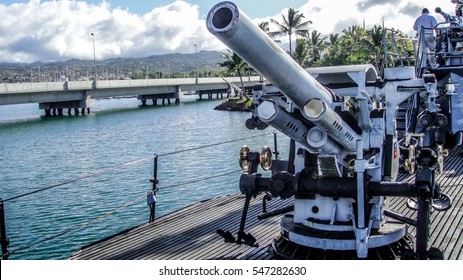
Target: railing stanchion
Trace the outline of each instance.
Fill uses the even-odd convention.
[[[152,191],[148,193],[148,197],[147,198],[148,204],[150,207],[150,216],[149,223],[154,222],[155,218],[156,195],[156,193],[158,190],[157,186],[158,182],[157,176],[158,162],[158,155],[154,153],[154,159],[153,178],[149,180],[152,182]]]
[[[278,144],[277,139],[277,131],[273,131],[274,141],[274,150],[275,160],[278,160],[279,158]]]
[[[1,236],[2,256],[3,260],[8,260],[9,254],[8,249],[9,241],[6,235],[6,225],[5,221],[4,204],[2,199],[0,199],[0,226]]]

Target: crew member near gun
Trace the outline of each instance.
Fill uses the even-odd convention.
[[[436,40],[434,28],[437,26],[437,22],[435,18],[429,14],[429,10],[426,8],[424,8],[421,15],[415,21],[413,28],[417,33],[418,39],[421,40],[420,36],[423,28],[424,40],[428,56],[429,63],[432,68],[435,68],[439,66],[436,61],[435,55],[429,53],[434,53],[436,46]]]
[[[455,11],[455,16],[460,17],[462,17],[463,15],[463,2],[460,0],[452,0],[450,1],[454,4],[456,4]]]

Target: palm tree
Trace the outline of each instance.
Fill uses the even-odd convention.
[[[372,29],[368,30],[367,31],[368,36],[369,34],[371,44],[376,48],[378,48],[381,46],[383,39],[383,27],[379,25],[375,25]]]
[[[344,48],[341,36],[337,33],[331,33],[329,36],[327,46],[327,50],[328,50],[319,64],[322,66],[328,66],[343,65],[347,64],[347,54]]]
[[[331,33],[329,36],[329,43],[330,45],[334,45],[339,42],[339,34],[337,33]]]
[[[348,54],[346,63],[350,64],[363,64],[368,62],[369,58],[370,52],[365,45],[368,36],[365,29],[357,25],[353,25],[342,31],[341,39],[341,43],[343,46],[344,51]]]
[[[268,34],[270,33],[269,22],[265,21],[266,22],[262,22],[258,24],[258,27],[263,31]]]
[[[291,55],[292,49],[292,34],[299,35],[303,35],[307,34],[307,26],[313,22],[309,21],[302,21],[305,17],[301,12],[290,7],[286,16],[282,14],[283,21],[280,23],[274,19],[270,19],[272,23],[277,24],[279,31],[269,32],[270,36],[277,36],[288,35],[289,39],[289,52]]]
[[[243,73],[249,72],[253,69],[240,57],[235,53],[229,50],[228,51],[227,53],[223,53],[223,55],[225,59],[223,62],[218,64],[219,66],[227,68],[226,69],[227,73],[232,74],[238,74],[240,78],[241,86],[242,90],[240,93],[240,100],[243,96],[243,92],[245,97],[247,101],[248,100],[250,99],[246,92],[245,91],[243,80]]]
[[[374,53],[376,53],[375,58],[375,63],[376,69],[379,69],[379,67],[381,56],[381,47],[383,42],[383,38],[384,34],[382,26],[376,24],[373,28],[367,31],[368,37],[369,37],[366,44],[369,49]]]
[[[263,31],[271,38],[275,41],[274,42],[278,43],[282,42],[279,40],[275,40],[276,35],[275,34],[275,33],[270,31],[270,29],[269,22],[265,21],[258,24],[258,27]]]
[[[309,52],[312,58],[312,63],[317,63],[321,58],[321,53],[326,49],[327,45],[325,41],[326,37],[324,36],[316,30],[313,30],[308,38],[308,46]]]
[[[294,60],[302,67],[306,67],[308,63],[309,58],[309,54],[308,41],[305,39],[300,38],[302,39],[296,39],[296,46],[295,50],[291,55]]]

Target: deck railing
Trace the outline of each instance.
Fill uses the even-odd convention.
[[[75,231],[91,225],[118,212],[129,207],[137,204],[146,199],[150,214],[149,222],[155,222],[156,192],[161,189],[164,190],[186,185],[205,181],[220,177],[227,176],[241,171],[241,169],[215,174],[193,179],[180,183],[160,187],[158,184],[158,159],[187,152],[220,146],[222,145],[264,136],[273,135],[275,143],[275,153],[277,153],[276,140],[276,131],[257,135],[244,138],[237,139],[216,143],[160,154],[156,154],[145,158],[139,159],[120,165],[104,169],[63,182],[45,187],[29,192],[14,196],[3,200],[0,197],[0,228],[1,236],[0,240],[2,245],[2,256],[3,260],[7,260],[11,255],[37,246],[43,243],[54,240]],[[85,222],[73,227],[66,229],[61,232],[51,234],[37,241],[9,250],[8,248],[10,244],[7,234],[6,221],[8,217],[5,214],[5,207],[7,207],[9,202],[32,196],[36,194],[55,189],[77,182],[82,181],[125,168],[131,167],[141,163],[147,162],[153,160],[153,177],[150,181],[152,185],[151,190],[127,203],[109,211],[101,215],[94,219]]]

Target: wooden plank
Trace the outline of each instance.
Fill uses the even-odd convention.
[[[155,222],[141,225],[85,247],[72,255],[70,259],[270,259],[272,255],[268,254],[268,247],[275,235],[279,233],[279,225],[281,216],[274,217],[258,222],[257,217],[262,211],[262,194],[251,201],[245,231],[255,236],[260,246],[258,248],[234,244],[227,244],[215,231],[220,228],[235,234],[238,230],[244,200],[242,194],[237,194],[208,200],[200,202],[159,218]],[[441,183],[442,191],[452,196],[454,203],[453,207],[446,212],[432,212],[431,219],[432,224],[429,244],[444,249],[446,259],[462,259],[463,237],[463,167],[460,147],[451,153],[445,162],[446,171],[436,177],[437,182]],[[391,209],[408,217],[416,218],[415,211],[408,209],[404,198],[390,198]],[[292,199],[285,200],[275,199],[267,203],[269,211],[292,204]],[[414,175],[400,174],[401,180],[414,180]],[[409,231],[412,237],[415,233],[415,227],[410,227]]]
[[[125,234],[115,236],[110,240],[95,245],[94,248],[103,247],[106,254],[112,254],[113,250],[118,250],[122,245],[128,248],[134,248],[146,246],[143,241],[152,240],[160,236],[165,237],[170,236],[170,232],[176,232],[179,227],[184,227],[184,223],[183,218],[198,214],[195,212],[206,212],[217,204],[224,205],[223,202],[232,203],[239,197],[235,197],[230,197],[220,198],[216,200],[211,200],[196,204],[181,210],[165,217],[160,218],[151,224],[145,224]],[[147,247],[148,251],[151,248]],[[104,258],[104,256],[99,256]]]
[[[217,204],[212,201],[205,202],[200,205],[196,205],[194,208],[200,207],[202,211],[194,216],[195,224],[188,227],[197,226],[196,230],[192,231],[188,234],[181,232],[181,228],[176,227],[185,227],[185,218],[189,215],[176,215],[175,219],[171,218],[164,224],[157,224],[161,229],[155,235],[142,232],[147,231],[156,232],[156,226],[147,226],[116,236],[112,239],[95,245],[87,256],[94,258],[98,257],[111,259],[115,257],[108,254],[122,247],[133,249],[123,257],[119,255],[117,258],[137,258],[144,255],[161,258],[178,257],[182,255],[189,256],[178,247],[173,247],[172,244],[178,243],[179,239],[166,234],[165,227],[186,237],[181,239],[182,242],[188,241],[197,243],[201,241],[210,242],[211,236],[219,242],[223,244],[223,240],[215,232],[218,227],[238,228],[241,211],[244,200],[238,196],[227,199],[235,203],[223,202]],[[253,222],[261,211],[260,200],[257,199],[252,201],[249,213],[249,221],[248,226],[252,226],[257,222]],[[190,254],[192,258],[202,256],[210,255],[214,248],[203,248],[204,252],[192,250],[195,254]],[[145,241],[152,238],[157,236],[157,240],[162,239],[156,243],[156,249],[151,246]],[[274,200],[268,203],[268,208],[280,207],[278,202],[282,200]],[[275,216],[276,229],[264,228],[272,234],[278,227],[279,220]],[[204,222],[212,219],[210,218],[215,218],[214,222],[206,226]],[[222,211],[216,211],[212,207],[218,206],[222,207]],[[232,251],[240,246],[229,246]],[[77,252],[73,257],[74,259],[79,257]],[[223,206],[231,206],[234,210],[228,208]],[[164,247],[168,254],[162,252]],[[291,202],[289,200],[283,205],[286,205]],[[212,204],[207,207],[203,204]],[[82,255],[85,248],[79,253]],[[175,224],[169,223],[175,220]],[[238,255],[242,255],[240,251]]]

